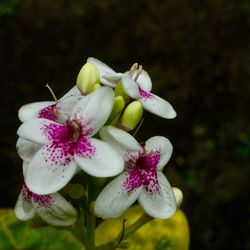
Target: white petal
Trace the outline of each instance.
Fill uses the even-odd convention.
[[[75,107],[71,119],[75,119],[80,122],[83,128],[83,132],[86,137],[86,133],[88,130],[88,136],[94,135],[104,124],[108,118],[113,108],[114,94],[112,89],[108,87],[101,87],[91,94],[87,96],[80,101],[78,103]]]
[[[80,96],[68,96],[63,98],[57,102],[56,107],[56,112],[58,112],[58,120],[56,120],[60,123],[65,123],[71,114],[72,111],[74,107],[78,102],[80,100],[85,97]]]
[[[40,144],[46,144],[53,140],[55,136],[59,136],[59,133],[63,133],[64,132],[63,127],[64,129],[64,126],[58,123],[49,120],[47,119],[37,118],[26,122],[22,124],[19,128],[17,132],[18,135],[24,139]]]
[[[30,162],[35,154],[42,146],[41,144],[38,144],[22,138],[20,137],[19,137],[16,145],[17,151],[22,160]]]
[[[20,194],[17,201],[15,207],[15,213],[17,218],[23,221],[25,221],[31,219],[35,214],[35,210],[32,203],[31,204],[31,200],[26,197],[25,196],[23,188]]]
[[[137,142],[135,138],[128,133],[120,129],[116,128],[112,126],[104,126],[100,131],[100,135],[102,139],[108,143],[118,151],[124,158],[126,161],[127,153],[128,152],[138,152],[142,149],[141,148],[140,144]]]
[[[163,99],[151,93],[144,91],[142,89],[140,90],[141,96],[140,101],[142,104],[145,110],[164,118],[171,119],[176,117],[176,113],[171,104],[166,101]]]
[[[142,191],[139,197],[139,202],[141,206],[142,206],[146,213],[155,218],[164,219],[165,219],[171,216],[175,213],[176,209],[176,203],[174,194],[170,185],[168,181],[162,172],[158,172],[157,174],[160,190],[160,194],[156,193],[152,194],[144,189]]]
[[[152,82],[150,77],[146,71],[142,70],[142,71],[136,81],[143,90],[149,92],[152,90]],[[133,79],[136,76],[138,71],[135,71],[133,75]]]
[[[29,162],[27,161],[23,161],[22,167],[23,171],[23,174],[25,177],[27,169],[29,164],[30,164],[30,160]]]
[[[160,136],[154,136],[146,141],[145,144],[145,148],[147,152],[153,151],[154,152],[159,150],[160,152],[160,158],[159,162],[157,166],[157,169],[160,170],[166,165],[170,158],[172,154],[173,148],[172,144],[170,142],[167,138]]]
[[[45,101],[43,102],[38,102],[27,104],[21,107],[18,112],[18,116],[21,122],[25,122],[38,117],[39,113],[42,109],[54,104],[56,103],[52,101]]]
[[[139,89],[137,84],[131,77],[127,76],[123,76],[121,80],[122,81],[122,85],[124,90],[128,95],[134,99],[138,99],[140,98],[140,94]]]
[[[98,217],[102,217],[104,219],[109,219],[116,218],[122,215],[125,211],[128,208],[136,201],[141,191],[141,187],[137,189],[130,193],[125,190],[123,186],[124,183],[126,179],[126,175],[127,174],[123,173],[110,182],[101,192],[97,198],[96,200],[94,210],[95,208],[95,213]]]
[[[124,168],[124,162],[122,156],[116,151],[108,144],[100,140],[92,138],[86,140],[79,143],[79,147],[76,151],[74,158],[77,164],[87,173],[93,176],[100,177],[107,177],[114,176],[122,172]]]
[[[102,84],[112,87],[115,87],[115,83],[111,80],[111,81],[105,78],[104,76],[109,75],[116,75],[116,72],[114,70],[104,63],[97,59],[92,57],[88,58],[87,62],[91,63],[95,65],[100,75],[100,80]]]
[[[59,190],[65,186],[71,179],[75,173],[77,168],[76,164],[73,159],[73,156],[64,152],[64,145],[60,145],[57,147],[53,147],[53,145],[46,145],[41,148],[36,154],[30,163],[27,169],[25,176],[25,180],[26,184],[31,191],[37,194],[48,194],[53,193]]]
[[[64,99],[65,97],[74,96],[81,96],[81,94],[77,86],[76,85],[68,91],[61,99]]]
[[[56,226],[69,226],[75,223],[75,222],[77,218],[77,213],[74,207],[59,194],[57,193],[53,193],[53,194],[41,196],[41,199],[37,198],[38,199],[32,199],[32,202],[38,214],[43,220],[49,224]]]

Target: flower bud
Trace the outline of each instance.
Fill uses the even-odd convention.
[[[114,92],[115,92],[115,96],[121,96],[123,97],[125,101],[129,98],[128,94],[124,91],[124,89],[122,85],[122,84],[121,80],[116,86]]]
[[[114,102],[113,106],[112,111],[109,118],[107,123],[109,123],[113,121],[117,116],[119,116],[125,106],[125,101],[123,97],[121,96],[117,96],[114,98]]]
[[[178,188],[177,187],[173,187],[172,189],[174,193],[175,198],[176,200],[177,208],[179,208],[183,200],[183,195],[182,191]]]
[[[93,87],[95,84],[100,82],[100,76],[98,71],[95,65],[91,63],[86,63],[81,69],[77,77],[77,81],[76,83],[78,88],[81,92],[83,95],[87,94],[91,92]]]
[[[138,101],[133,101],[127,106],[121,118],[120,123],[120,127],[127,131],[131,131],[132,130],[137,126],[140,121],[142,117],[143,112],[143,108],[142,104]]]

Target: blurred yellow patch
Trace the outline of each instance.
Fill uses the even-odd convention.
[[[151,221],[146,224],[141,228],[131,237],[127,240],[131,241],[131,246],[127,249],[132,250],[189,250],[189,229],[187,219],[183,212],[179,208],[176,213],[170,218],[165,220],[155,219]],[[126,220],[126,226],[128,226],[135,222],[143,213],[142,208],[138,205],[127,210],[127,212],[121,217],[117,219],[105,221],[99,225],[96,231],[96,245],[98,246],[106,243],[114,239],[119,233],[122,229],[122,223],[125,218]]]

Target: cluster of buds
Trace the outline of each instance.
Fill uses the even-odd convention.
[[[57,226],[70,226],[77,221],[79,211],[91,210],[95,215],[104,219],[116,218],[137,201],[148,215],[154,218],[167,218],[173,215],[182,198],[181,190],[171,187],[162,170],[169,160],[171,156],[173,148],[169,140],[162,136],[155,136],[143,142],[138,142],[133,135],[140,127],[144,110],[164,118],[170,119],[175,117],[176,113],[172,106],[165,100],[151,92],[152,82],[148,74],[141,65],[135,64],[126,73],[118,73],[102,62],[94,58],[89,58],[78,74],[75,86],[58,100],[32,103],[22,106],[19,111],[19,118],[22,123],[18,130],[17,151],[23,161],[24,184],[15,207],[16,216],[22,220],[28,220],[37,215],[47,223]],[[91,201],[84,209],[79,209],[79,203],[73,201],[81,199]],[[72,178],[83,181],[77,184],[73,183]],[[94,190],[94,195],[90,195],[89,184]]]

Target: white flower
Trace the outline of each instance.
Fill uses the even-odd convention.
[[[91,57],[86,61],[95,65],[98,70],[100,75],[100,79],[101,83],[108,86],[115,87],[120,80],[124,89],[127,94],[131,97],[140,101],[144,108],[146,110],[161,117],[171,119],[175,117],[176,113],[171,104],[158,96],[151,93],[152,83],[150,77],[146,71],[142,70],[142,68],[132,67],[131,72],[121,73],[117,73],[107,65],[97,59]]]
[[[90,175],[98,177],[107,177],[116,175],[123,171],[124,163],[122,157],[108,144],[98,139],[92,138],[104,124],[108,118],[112,109],[114,96],[112,89],[108,87],[103,87],[81,99],[74,107],[66,121],[66,123],[62,124],[54,121],[42,118],[35,118],[23,123],[18,129],[17,134],[23,139],[42,145],[42,146],[35,154],[27,168],[25,175],[25,182],[29,189],[33,192],[40,195],[44,195],[56,192],[66,185],[78,170],[78,166]],[[22,158],[26,157],[24,152],[22,152]],[[27,154],[30,155],[30,150]]]
[[[15,213],[17,217],[21,220],[25,221],[30,219],[34,217],[36,213],[47,223],[56,226],[69,226],[75,223],[77,217],[77,213],[73,206],[60,195],[61,194],[56,193],[45,195],[38,195],[30,191],[26,184],[24,184],[15,206]]]
[[[105,219],[115,218],[118,217],[137,200],[144,209],[146,213],[155,218],[168,218],[176,211],[176,202],[174,194],[170,185],[163,173],[162,170],[168,161],[172,153],[172,146],[168,139],[164,137],[158,136],[153,137],[146,141],[145,144],[139,144],[131,135],[124,131],[110,126],[108,126],[103,128],[100,132],[102,139],[108,142],[122,154],[125,160],[125,172],[120,175],[113,180],[101,191],[95,203],[95,211],[96,215]]]

